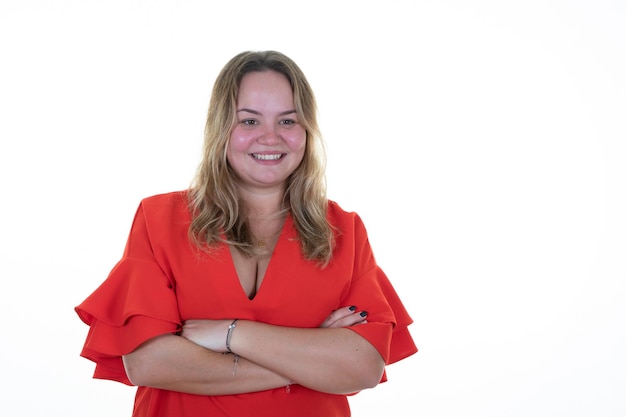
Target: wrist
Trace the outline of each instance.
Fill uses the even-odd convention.
[[[235,330],[237,323],[239,319],[234,319],[230,324],[228,327],[225,342],[226,352],[230,353],[234,353],[231,348],[231,341],[233,333]]]

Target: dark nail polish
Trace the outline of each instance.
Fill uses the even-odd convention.
[[[362,312],[358,314],[362,317],[366,317],[368,313],[366,311],[362,311]]]
[[[349,309],[351,311],[355,311],[356,310],[356,306],[350,306]]]

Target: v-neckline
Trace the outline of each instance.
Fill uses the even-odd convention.
[[[286,235],[292,228],[292,221],[291,216],[288,212],[285,221],[278,236],[277,241],[270,255],[266,270],[252,298],[249,297],[244,287],[240,278],[232,251],[230,246],[226,244],[226,249],[229,257],[232,274],[234,277],[235,283],[238,287],[238,292],[249,302],[253,302],[258,299],[263,289],[268,285],[267,281],[271,276],[272,266],[276,261],[275,259],[278,251],[283,244],[283,241],[288,238]]]

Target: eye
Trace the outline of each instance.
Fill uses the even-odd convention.
[[[257,121],[253,119],[245,119],[239,122],[242,124],[248,126],[252,126],[257,124]]]
[[[297,123],[295,120],[291,119],[280,120],[279,124],[283,125],[287,125],[288,126],[293,125]]]

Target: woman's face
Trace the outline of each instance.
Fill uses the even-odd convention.
[[[255,189],[271,189],[279,187],[284,189],[287,179],[302,162],[306,145],[306,131],[299,122],[294,105],[292,89],[288,80],[282,73],[269,71],[247,73],[241,80],[237,104],[237,123],[231,135],[227,150],[227,158],[243,187]]]

